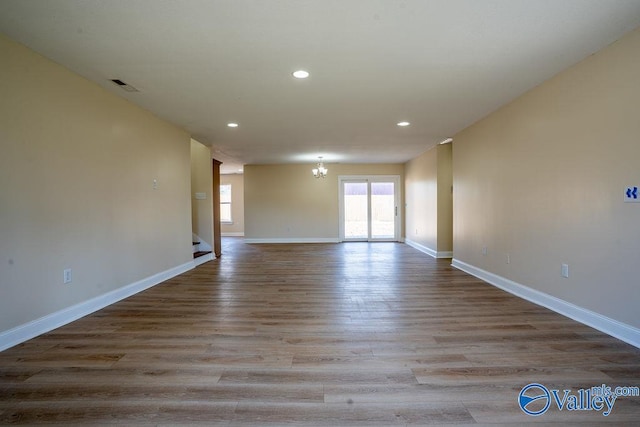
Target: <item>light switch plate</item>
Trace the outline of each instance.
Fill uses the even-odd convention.
[[[66,284],[71,283],[72,281],[72,270],[70,269],[67,269],[63,270],[63,283]]]

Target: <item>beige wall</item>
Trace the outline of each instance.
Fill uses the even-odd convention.
[[[635,327],[640,327],[640,282],[638,271],[640,248],[640,204],[622,203],[625,186],[640,185],[640,119],[638,104],[640,97],[640,30],[636,30],[621,40],[565,71],[455,136],[453,148],[454,185],[454,258],[526,286]],[[561,278],[561,263],[570,265],[570,278]],[[482,256],[482,247],[487,247],[488,255]]]
[[[447,144],[434,147],[405,164],[406,218],[406,238],[410,243],[414,243],[430,250],[432,255],[450,256],[452,249],[452,214],[452,199],[451,188],[452,182],[451,145]]]
[[[221,184],[231,184],[232,188],[232,203],[231,207],[232,211],[232,224],[221,224],[221,234],[223,235],[239,236],[244,235],[244,176],[241,174],[226,174],[221,176]]]
[[[313,164],[247,165],[244,170],[245,210],[245,237],[252,239],[339,239],[338,175],[399,175],[402,183],[404,172],[403,164],[325,164],[329,171],[328,177],[321,179],[314,178],[311,172]]]
[[[437,210],[438,180],[437,173],[438,169],[437,164],[438,157],[436,148],[433,148],[405,164],[405,191],[406,205],[405,209],[406,227],[406,240],[416,243],[437,252],[438,219]]]
[[[191,203],[192,225],[192,232],[200,238],[200,242],[206,244],[199,247],[202,249],[210,250],[213,244],[213,218],[212,183],[213,179],[212,170],[212,164],[210,148],[191,138]],[[205,193],[206,199],[196,199],[196,193]]]
[[[452,192],[453,178],[452,153],[452,145],[450,144],[436,146],[438,161],[438,169],[437,173],[438,179],[438,193],[437,197],[438,207],[438,224],[437,247],[439,253],[446,253],[449,257],[453,249],[453,196]]]
[[[4,331],[185,263],[191,260],[190,182],[189,135],[20,45],[0,35],[0,121],[0,331]],[[73,283],[62,284],[63,271],[66,267],[73,269]],[[153,179],[157,179],[157,189],[153,189]]]

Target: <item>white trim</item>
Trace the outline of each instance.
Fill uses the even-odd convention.
[[[221,237],[244,237],[244,232],[221,232]]]
[[[197,245],[198,247],[196,251],[193,252],[204,251],[202,252],[212,251],[212,247],[206,242],[201,239],[200,238],[200,243]]]
[[[245,238],[244,242],[250,244],[275,243],[338,243],[341,241],[337,238]]]
[[[409,239],[406,239],[405,242],[408,245],[434,258],[438,257],[437,256],[437,252],[434,250],[430,248],[413,241]]]
[[[358,241],[367,241],[371,242],[382,241],[402,242],[401,231],[401,224],[403,223],[402,200],[402,189],[400,175],[338,175],[339,215],[339,234],[341,242]],[[394,186],[395,219],[394,224],[394,237],[389,239],[384,238],[378,239],[349,239],[345,238],[344,223],[344,182],[354,182],[367,183],[368,202],[370,205],[371,189],[371,183],[380,182],[393,182]],[[372,211],[369,207],[368,212],[368,229],[367,234],[371,237],[371,217]]]
[[[69,307],[5,331],[0,332],[0,351],[4,350],[74,321],[135,294],[147,289],[194,268],[196,264],[192,261],[183,264],[153,275],[146,278]]]
[[[194,262],[194,267],[196,267],[198,266],[214,259],[214,257],[212,253],[208,253],[210,254],[203,255],[199,257],[194,259],[193,264]]]
[[[192,241],[195,242],[199,242],[197,245],[193,245],[193,251],[194,253],[200,251],[212,251],[212,246],[196,234],[192,232]]]
[[[409,239],[406,239],[405,242],[408,245],[434,258],[453,258],[453,251],[436,251],[432,249]]]
[[[512,294],[584,324],[623,341],[640,349],[640,329],[618,321],[550,295],[536,290],[453,258],[451,265],[486,282]]]

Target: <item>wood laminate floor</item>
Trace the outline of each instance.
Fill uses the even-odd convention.
[[[402,243],[369,243],[294,245],[245,245],[241,239],[226,239],[223,257],[63,327],[0,353],[0,423],[26,423],[152,425],[333,425],[498,424],[555,423],[640,425],[640,397],[619,397],[610,416],[594,411],[560,411],[552,407],[540,417],[527,416],[518,407],[518,393],[527,383],[538,382],[550,388],[577,390],[598,385],[640,387],[640,350],[552,312],[512,296],[449,266],[449,260],[435,260]]]

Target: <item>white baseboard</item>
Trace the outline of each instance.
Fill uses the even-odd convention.
[[[341,241],[337,238],[245,238],[245,243],[253,244],[270,243],[338,243]]]
[[[434,250],[409,239],[406,239],[405,242],[408,245],[426,254],[435,258],[437,257],[437,251]]]
[[[194,268],[196,262],[191,261],[114,290],[81,303],[74,305],[5,331],[0,332],[0,351],[4,350],[62,326],[149,288]]]
[[[215,259],[212,253],[210,253],[205,255],[204,255],[194,259],[193,264],[194,262],[194,267],[196,267],[207,262],[212,260]]]
[[[437,251],[427,247],[409,239],[405,239],[405,243],[410,246],[422,252],[435,258],[453,258],[453,251]]]
[[[536,290],[458,260],[454,259],[451,265],[503,290],[538,305],[542,306],[621,340],[640,349],[640,329],[634,327],[573,304],[558,298]]]
[[[221,237],[244,237],[244,232],[221,232]]]

